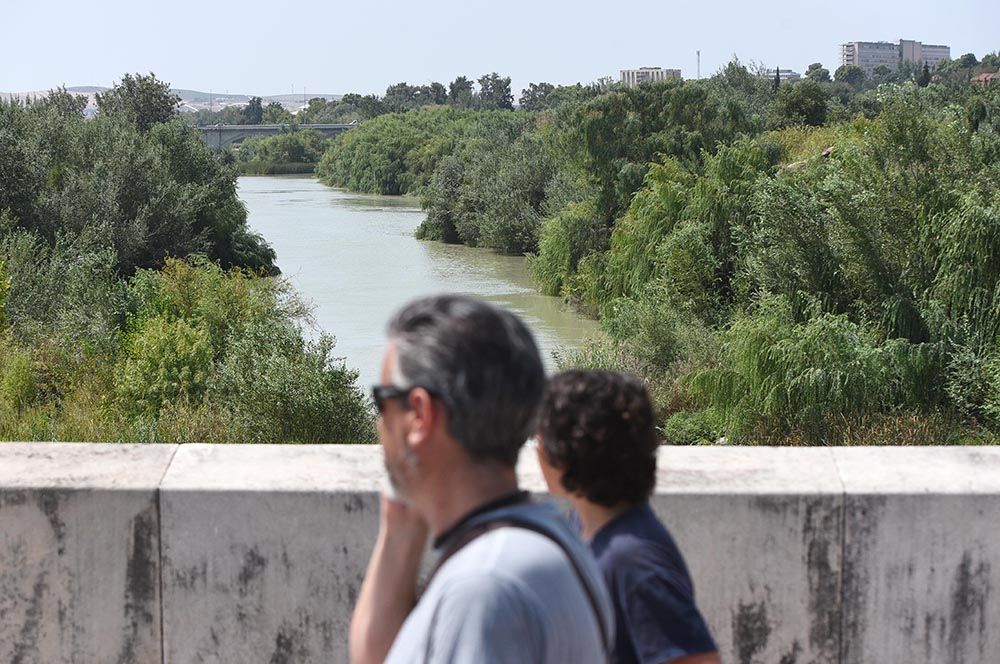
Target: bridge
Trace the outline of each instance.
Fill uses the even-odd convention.
[[[286,124],[274,125],[233,125],[221,124],[197,127],[204,141],[214,149],[219,150],[241,142],[250,136],[270,136],[286,132],[300,130],[312,130],[317,131],[326,136],[335,136],[355,126],[356,122],[351,124],[312,124],[290,125]]]

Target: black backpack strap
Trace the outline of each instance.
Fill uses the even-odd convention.
[[[577,558],[562,539],[544,527],[533,521],[510,516],[504,516],[478,523],[463,530],[454,537],[437,561],[427,581],[427,586],[446,561],[475,539],[491,531],[509,527],[525,529],[541,535],[558,545],[569,561],[587,597],[599,628],[603,652],[606,659],[610,654],[609,631],[597,599],[597,593],[583,571]]]

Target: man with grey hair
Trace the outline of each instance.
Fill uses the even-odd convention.
[[[351,659],[356,664],[372,662],[606,662],[613,631],[612,607],[599,570],[582,542],[565,526],[554,507],[532,503],[526,492],[519,491],[515,471],[518,453],[532,431],[545,380],[541,359],[530,331],[514,314],[472,298],[446,295],[418,300],[404,307],[389,324],[389,341],[382,364],[381,384],[373,387],[373,397],[380,413],[378,428],[394,496],[383,496],[380,530],[353,616],[350,634]],[[429,531],[439,558],[422,598],[416,599],[417,578]]]

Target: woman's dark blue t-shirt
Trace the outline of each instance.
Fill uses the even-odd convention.
[[[709,630],[695,604],[693,585],[683,558],[666,527],[657,519],[648,502],[628,510],[604,526],[594,537],[591,546],[608,585],[616,613],[616,637],[612,661],[616,663],[662,664],[688,655],[717,651]]]

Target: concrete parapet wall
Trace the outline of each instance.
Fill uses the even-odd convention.
[[[0,662],[173,662],[346,662],[346,628],[378,526],[377,492],[383,473],[380,449],[374,446],[172,446],[0,443]],[[654,508],[672,530],[689,563],[700,603],[727,661],[737,664],[1000,663],[1000,448],[662,448]],[[531,454],[524,454],[520,470],[524,485],[539,494],[545,490]]]

